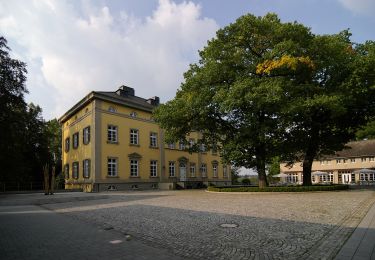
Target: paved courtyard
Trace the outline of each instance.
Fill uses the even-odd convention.
[[[333,192],[293,193],[243,193],[239,194],[211,193],[200,190],[190,190],[186,191],[160,191],[113,193],[57,195],[46,198],[41,195],[26,196],[14,195],[5,198],[0,196],[0,231],[6,215],[1,213],[14,202],[20,207],[24,204],[38,204],[40,210],[50,212],[62,218],[83,226],[90,226],[97,230],[106,230],[123,238],[128,234],[133,239],[121,243],[119,247],[126,248],[143,259],[320,259],[333,259],[340,249],[375,201],[375,192],[371,190],[356,190]],[[67,234],[72,231],[69,223],[63,222]],[[87,235],[87,241],[94,239],[92,235]]]

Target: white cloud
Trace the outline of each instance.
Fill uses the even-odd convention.
[[[143,97],[158,95],[165,101],[173,97],[183,78],[182,74],[188,68],[188,64],[197,60],[197,50],[202,48],[208,39],[212,38],[219,25],[213,20],[201,17],[200,6],[190,2],[176,4],[168,0],[160,0],[157,9],[147,18],[135,17],[122,10],[117,17],[111,13],[110,6],[91,6],[85,1],[78,6],[74,6],[65,2],[49,0],[42,1],[38,0],[30,1],[13,0],[0,3],[0,26],[11,47],[28,65],[28,87],[30,91],[29,100],[43,106],[45,118],[59,117],[86,94],[93,90],[113,91],[122,84],[126,84],[136,89],[136,94]],[[16,47],[12,46],[12,41]]]
[[[375,1],[373,0],[338,0],[344,7],[356,14],[374,15],[375,11]]]

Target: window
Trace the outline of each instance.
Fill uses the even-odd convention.
[[[213,177],[218,177],[217,164],[213,164]]]
[[[65,140],[65,152],[69,152],[70,146],[70,139],[68,136]]]
[[[361,160],[361,162],[366,162],[366,158],[364,157],[362,157]]]
[[[79,144],[79,134],[78,132],[74,134],[73,135],[73,148],[76,149],[78,148]]]
[[[212,147],[212,154],[215,155],[217,154],[217,147],[218,146],[214,145]]]
[[[74,179],[78,179],[79,173],[79,162],[73,162],[72,167],[72,176]]]
[[[157,144],[157,133],[151,132],[150,135],[150,147],[155,147],[159,146]]]
[[[111,143],[117,143],[118,138],[117,133],[118,127],[113,125],[108,125],[107,130],[107,141]]]
[[[69,179],[69,164],[65,164],[64,167],[64,171],[65,179]]]
[[[139,131],[136,129],[131,129],[130,132],[130,144],[134,145],[138,145],[138,141]]]
[[[155,160],[151,160],[150,163],[150,176],[153,177],[157,177],[157,161]]]
[[[375,158],[373,157],[369,157],[369,161],[371,162],[375,161]]]
[[[90,178],[90,159],[87,159],[83,160],[83,177],[86,178]]]
[[[130,116],[134,118],[138,117],[137,116],[137,113],[134,111],[130,113]]]
[[[354,158],[352,158],[350,159],[351,163],[355,163],[356,161],[356,159]]]
[[[193,139],[189,139],[189,148],[192,148],[194,146],[195,142],[195,140]]]
[[[184,140],[180,140],[179,145],[179,149],[181,150],[185,150],[185,141]]]
[[[205,163],[202,163],[201,165],[201,169],[202,177],[207,177],[207,167]]]
[[[83,129],[83,144],[85,144],[85,145],[89,143],[90,141],[90,126],[89,126]]]
[[[168,148],[171,149],[175,149],[175,143],[168,143]]]
[[[130,160],[130,176],[133,177],[138,177],[138,160]]]
[[[202,143],[200,147],[201,152],[206,152],[206,148],[205,144]]]
[[[116,177],[117,175],[117,158],[108,158],[107,161],[107,171],[108,169],[107,175],[111,177]]]
[[[190,164],[190,175],[191,177],[195,177],[195,164],[191,163],[193,164]]]
[[[115,113],[116,112],[116,108],[112,106],[111,105],[108,109],[109,112]]]
[[[169,177],[175,177],[175,162],[169,162]]]
[[[223,166],[223,177],[226,178],[228,177],[227,170],[227,166]]]
[[[342,159],[343,163],[347,163],[347,160],[346,159]]]
[[[343,163],[342,162],[342,159],[336,159],[336,163],[339,164]]]
[[[324,165],[324,161],[322,159],[320,162],[321,165]]]

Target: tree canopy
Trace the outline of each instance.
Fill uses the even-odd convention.
[[[282,23],[276,14],[269,14],[259,18],[249,14],[239,18],[233,23],[219,30],[215,36],[200,53],[200,59],[198,63],[190,65],[190,69],[184,74],[184,80],[174,99],[159,107],[155,112],[155,118],[166,131],[166,141],[179,140],[192,131],[202,132],[202,142],[209,146],[218,143],[221,149],[223,160],[236,166],[255,167],[258,173],[260,188],[267,185],[265,169],[275,156],[280,155],[282,159],[292,162],[299,160],[304,161],[304,184],[311,184],[311,159],[341,147],[354,136],[356,129],[365,122],[373,110],[374,90],[374,43],[355,44],[350,41],[350,33],[346,31],[333,35],[314,35],[310,29],[299,23]]]

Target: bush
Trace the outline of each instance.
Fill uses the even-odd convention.
[[[246,178],[245,178],[241,180],[241,183],[244,185],[250,185],[251,183],[250,179]]]
[[[312,186],[291,186],[269,187],[264,188],[254,187],[208,187],[208,191],[223,192],[297,192],[318,191],[328,191],[341,190],[345,190],[349,189],[349,185],[314,185]]]

